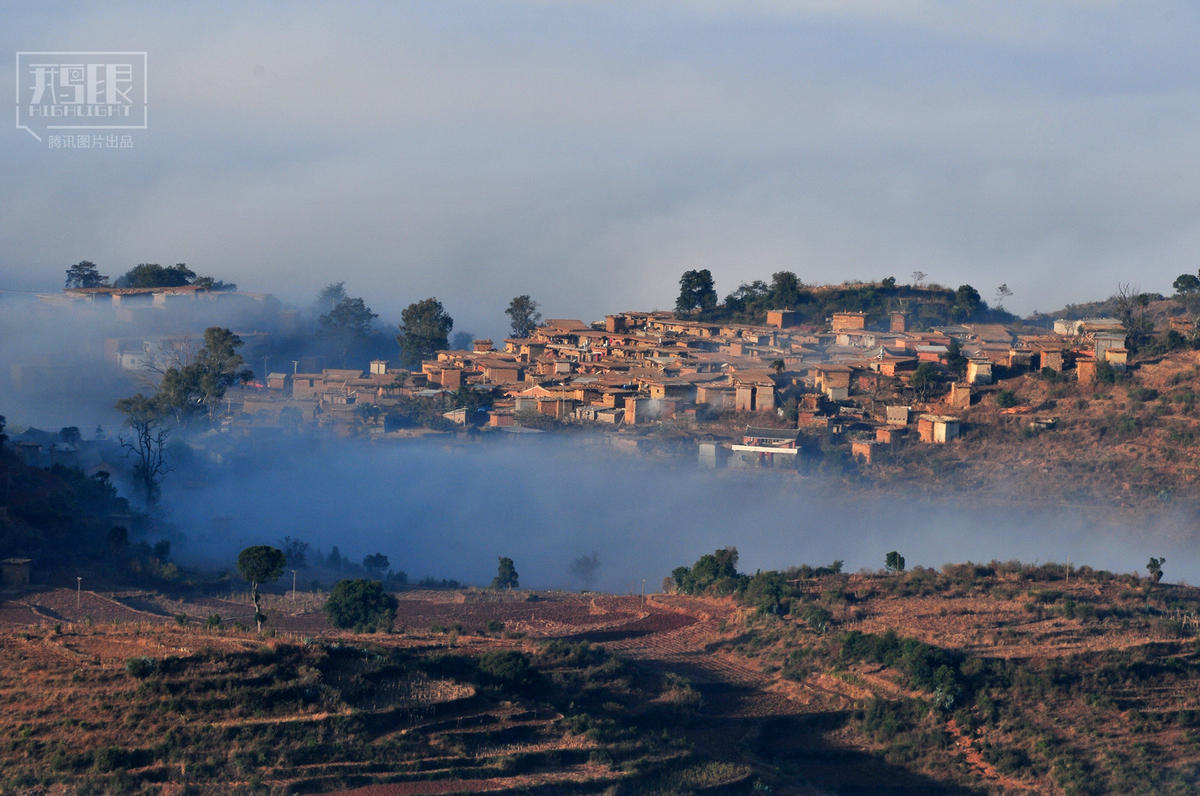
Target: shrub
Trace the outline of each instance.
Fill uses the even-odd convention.
[[[485,684],[503,688],[521,688],[530,684],[535,680],[536,674],[527,655],[512,650],[486,653],[479,658],[478,669]]]
[[[127,660],[125,666],[127,674],[138,679],[144,679],[154,673],[157,669],[157,662],[154,658],[147,656],[139,656]]]
[[[353,629],[357,632],[383,632],[389,630],[393,624],[398,603],[395,597],[385,592],[380,582],[363,579],[344,579],[335,585],[324,607],[333,625],[345,629]]]

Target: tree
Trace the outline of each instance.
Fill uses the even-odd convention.
[[[164,451],[169,432],[163,425],[164,415],[163,407],[156,398],[149,398],[139,393],[132,397],[119,400],[115,408],[124,415],[124,426],[129,428],[132,436],[127,438],[123,435],[118,436],[119,446],[135,457],[134,474],[143,491],[147,503],[152,505],[157,499],[161,477],[170,470],[164,458]]]
[[[242,340],[228,329],[210,326],[204,333],[204,344],[191,362],[167,369],[160,384],[156,398],[163,409],[173,414],[177,422],[186,422],[203,412],[212,415],[228,388],[239,381],[248,381],[253,378],[253,371],[243,367],[245,361],[237,351],[243,344]]]
[[[1153,326],[1147,315],[1150,296],[1128,283],[1120,283],[1117,292],[1111,299],[1114,303],[1116,317],[1121,322],[1127,337],[1126,346],[1132,354],[1136,352],[1145,338],[1153,331]]]
[[[1003,310],[1003,303],[1006,299],[1012,297],[1013,293],[1006,283],[1003,283],[996,288],[994,293],[996,309],[999,310]]]
[[[165,268],[159,264],[151,263],[142,263],[133,268],[114,282],[114,286],[120,288],[135,288],[176,287],[190,285],[197,275],[182,262]]]
[[[542,316],[538,309],[538,304],[526,293],[513,298],[504,313],[510,317],[512,336],[516,338],[527,338],[542,321]]]
[[[397,338],[401,351],[401,359],[405,366],[411,369],[419,368],[422,361],[431,358],[436,351],[447,348],[449,334],[453,326],[453,321],[437,298],[432,297],[409,305],[402,313],[400,328],[400,334]]]
[[[583,583],[584,587],[590,589],[593,583],[600,564],[597,551],[593,551],[591,554],[581,556],[571,562],[569,570],[572,575],[577,578]]]
[[[333,625],[338,628],[352,629],[356,632],[388,632],[394,623],[398,602],[394,596],[386,592],[379,581],[364,579],[344,579],[335,584],[325,604],[324,609]]]
[[[920,286],[928,275],[924,272],[919,270],[915,270],[912,272],[913,286]]]
[[[388,569],[390,565],[388,557],[380,552],[375,554],[365,556],[362,563],[364,568],[370,573],[377,577],[381,577]]]
[[[947,358],[946,356],[947,367],[950,372],[960,377],[965,374],[967,363],[967,358],[962,353],[961,344],[957,338],[951,338],[947,348]]]
[[[210,276],[200,276],[195,278],[192,284],[205,290],[218,291],[236,291],[237,287],[236,283],[226,282],[222,280],[217,280]]]
[[[341,360],[345,361],[354,349],[364,346],[370,339],[374,319],[378,317],[365,303],[362,298],[347,298],[342,299],[328,312],[320,316],[318,322],[318,335],[334,347]]]
[[[508,588],[507,589],[519,588],[519,577],[512,559],[508,557],[498,557],[498,571],[497,576],[491,582],[490,587],[494,589]]]
[[[288,568],[297,569],[302,569],[307,567],[307,553],[310,546],[308,543],[296,538],[285,536],[280,545],[285,555],[286,562],[285,564]]]
[[[323,288],[318,294],[314,302],[314,309],[318,314],[331,311],[342,301],[349,297],[344,289],[345,281],[342,282],[332,283]]]
[[[680,291],[675,308],[678,314],[688,314],[696,310],[704,311],[713,309],[716,305],[718,299],[711,272],[707,269],[685,271],[680,279]]]
[[[98,268],[94,263],[85,260],[71,266],[66,272],[65,288],[92,288],[106,286],[108,282],[108,277],[99,273]]]
[[[275,547],[260,545],[245,548],[238,556],[237,567],[242,578],[251,584],[256,625],[259,633],[266,618],[260,610],[260,600],[259,585],[276,581],[282,575],[286,561],[284,553]]]
[[[905,569],[905,558],[897,551],[894,550],[887,553],[885,559],[885,568],[890,572],[903,572]]]
[[[770,299],[774,308],[779,309],[795,307],[799,301],[802,285],[795,273],[787,271],[773,273],[770,289]]]
[[[3,450],[5,444],[8,438],[6,434],[4,434],[4,430],[6,426],[6,420],[4,416],[0,415],[0,450]]]
[[[1200,278],[1192,274],[1185,273],[1178,276],[1174,281],[1172,285],[1178,296],[1183,297],[1200,292]]]
[[[922,362],[914,371],[910,380],[910,385],[914,390],[919,400],[924,401],[928,399],[938,382],[938,372],[936,366],[929,362]]]
[[[1163,576],[1162,566],[1166,561],[1165,557],[1158,558],[1151,557],[1146,566],[1149,575],[1155,584],[1159,583]]]
[[[957,320],[968,320],[978,312],[982,304],[982,300],[978,291],[967,283],[958,287],[955,293],[955,299],[952,309],[952,313]]]

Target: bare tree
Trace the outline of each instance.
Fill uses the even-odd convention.
[[[1140,344],[1151,331],[1151,323],[1147,316],[1150,296],[1141,292],[1139,288],[1128,283],[1119,283],[1117,292],[1112,298],[1115,305],[1115,314],[1125,330],[1127,338],[1127,347],[1132,352],[1136,351]]]
[[[139,393],[135,396],[117,401],[116,408],[125,415],[124,425],[130,429],[131,436],[118,435],[119,445],[135,458],[134,474],[143,490],[147,503],[154,503],[158,499],[160,478],[172,469],[165,462],[164,451],[169,432],[163,424],[163,412],[158,402]]]
[[[1006,299],[1014,295],[1013,291],[1007,286],[1007,283],[1003,283],[994,290],[994,299],[995,309],[1002,310],[1004,309],[1003,304]]]

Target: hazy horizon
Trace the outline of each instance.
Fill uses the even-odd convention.
[[[1021,314],[1109,296],[1122,281],[1165,293],[1178,273],[1195,271],[1200,225],[1195,216],[1200,170],[1189,152],[1200,124],[1195,85],[1200,10],[1183,4],[891,3],[501,3],[205,5],[10,5],[0,39],[9,53],[33,50],[137,50],[149,53],[149,127],[129,151],[57,151],[12,128],[0,144],[0,290],[57,289],[67,266],[86,258],[114,277],[140,262],[177,263],[301,306],[325,284],[341,280],[393,325],[406,304],[430,295],[441,298],[460,330],[496,334],[509,297],[528,292],[553,316],[592,319],[627,308],[670,308],[683,270],[709,267],[721,296],[747,281],[790,269],[808,283],[892,277],[906,283],[917,269],[945,286],[972,283],[989,302],[1001,281],[1015,293],[1006,306]],[[12,56],[0,60],[0,81],[15,85]]]

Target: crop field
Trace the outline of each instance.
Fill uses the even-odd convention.
[[[188,598],[147,592],[31,589],[0,600],[0,790],[6,793],[204,793],[339,792],[369,795],[493,792],[550,793],[829,793],[874,791],[882,782],[899,792],[1191,792],[1200,784],[1200,658],[1193,623],[1200,591],[1121,576],[968,568],[894,574],[813,577],[786,615],[765,614],[729,598],[655,594],[647,597],[466,589],[402,591],[392,633],[352,634],[329,627],[317,593],[267,595],[267,633],[253,632],[248,594]]]

